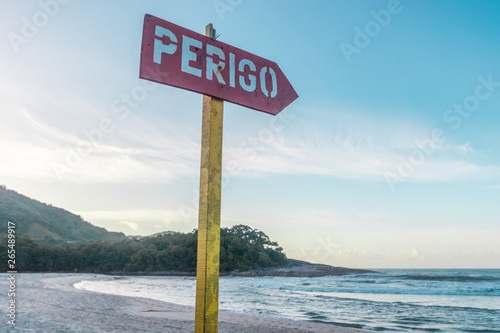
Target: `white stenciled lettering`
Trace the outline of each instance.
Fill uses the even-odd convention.
[[[225,60],[225,56],[222,50],[212,45],[207,44],[207,54],[206,73],[206,77],[209,81],[213,79],[213,73],[217,78],[219,83],[226,84],[220,72],[225,68],[225,63],[221,60]],[[220,61],[216,65],[214,62],[213,55],[217,55]]]
[[[191,51],[191,47],[195,47],[201,50],[202,46],[202,42],[189,37],[183,35],[182,48],[182,54],[181,69],[183,72],[191,74],[196,76],[201,77],[202,73],[201,69],[192,67],[189,65],[190,61],[197,61],[197,55],[195,52]]]
[[[276,99],[284,87],[278,87],[278,75],[283,75],[275,63],[252,55],[210,38],[176,30],[176,27],[157,25],[153,25],[154,36],[147,41],[147,52],[143,52],[143,56],[151,57],[147,60],[155,65],[152,72],[160,71],[162,75],[151,75],[142,71],[141,74],[157,82],[165,81],[164,83],[199,92],[214,94],[228,97],[224,94],[232,93],[227,100],[235,100],[239,103],[251,95],[259,98]],[[131,92],[135,102],[143,101],[147,96],[145,87],[137,87]],[[129,110],[118,101],[113,103],[113,110],[124,114]],[[123,101],[133,108],[137,103]],[[481,96],[488,93],[487,89],[481,89]],[[79,163],[78,159],[74,158],[73,164]],[[474,106],[473,101],[466,105]],[[158,69],[156,65],[160,65],[163,69]]]
[[[249,74],[248,77],[249,82],[250,80],[250,84],[247,84],[244,76],[240,74],[239,81],[239,82],[242,88],[246,91],[251,92],[255,91],[256,87],[256,76],[254,75]],[[243,73],[245,72],[245,66],[248,66],[249,70],[253,72],[254,72],[256,71],[256,67],[254,63],[250,60],[246,59],[244,59],[240,61],[239,66],[239,71]]]
[[[170,55],[175,53],[177,49],[177,38],[171,31],[160,26],[156,26],[155,33],[156,36],[162,38],[160,37],[167,36],[170,40],[171,44],[163,44],[162,39],[155,39],[154,48],[154,62],[160,64],[161,64],[161,58],[163,53],[170,54]]]
[[[263,67],[261,70],[260,75],[261,89],[265,96],[268,97],[270,96],[272,98],[276,97],[277,93],[277,79],[275,71],[271,68],[269,67],[269,72],[271,76],[272,80],[273,89],[269,96],[269,93],[266,87],[266,75],[268,68],[268,67]]]
[[[230,83],[230,87],[235,87],[235,55],[234,53],[230,53],[229,58],[229,69]]]

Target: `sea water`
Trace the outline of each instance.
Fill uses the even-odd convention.
[[[315,278],[269,277],[220,277],[220,310],[230,311],[268,317],[318,322],[377,331],[428,332],[500,332],[500,270],[377,270],[377,273],[361,274]],[[137,296],[186,305],[195,305],[195,278],[171,277],[134,277],[104,281],[88,281],[77,284],[76,287],[87,290],[129,296]]]

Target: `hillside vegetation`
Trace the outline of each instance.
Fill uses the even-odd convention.
[[[99,241],[95,241],[75,246],[68,245],[53,247],[37,245],[33,240],[26,238],[16,238],[16,263],[18,272],[71,272],[77,268],[78,272],[109,273],[117,274],[132,273],[175,272],[192,273],[196,272],[197,246],[197,230],[190,233],[177,233],[153,237],[145,237],[138,240],[125,239],[114,243]],[[288,260],[277,243],[270,241],[269,237],[262,232],[243,225],[238,225],[231,228],[221,228],[220,272],[245,271],[270,267],[282,267],[288,265]],[[0,243],[0,251],[7,255],[7,238],[3,237]],[[7,257],[1,262],[6,265]]]
[[[7,232],[7,221],[16,222],[16,231],[17,235],[29,238],[41,245],[56,245],[85,243],[91,241],[117,241],[125,238],[124,233],[110,232],[103,228],[97,227],[85,221],[80,217],[65,210],[48,205],[22,195],[14,191],[8,189],[4,186],[0,184],[0,224],[2,227],[0,231],[0,236],[5,236]]]
[[[8,252],[7,225],[9,221],[15,223],[15,246],[16,268],[19,272],[72,272],[76,269],[80,272],[105,273],[128,273],[175,272],[194,273],[196,269],[197,251],[197,229],[190,233],[177,233],[151,236],[138,239],[127,239],[123,233],[108,232],[103,228],[96,227],[85,221],[80,217],[65,210],[42,203],[0,186],[0,222],[3,227],[0,233],[0,249],[5,257],[2,261],[2,269],[7,272]],[[231,228],[221,228],[220,272],[247,271],[259,268],[280,267],[288,264],[288,260],[277,243],[271,241],[267,235],[242,224]]]

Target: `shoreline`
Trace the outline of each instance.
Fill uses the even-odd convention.
[[[340,276],[352,274],[358,274],[377,273],[376,271],[364,269],[355,269],[314,263],[293,259],[288,259],[290,264],[286,267],[282,267],[260,268],[248,271],[219,272],[219,277],[303,277],[312,278],[330,276]],[[185,276],[192,277],[196,276],[196,272],[163,271],[149,272],[115,272],[102,273],[106,275],[119,276]]]
[[[75,288],[74,284],[84,281],[101,280],[108,280],[116,278],[123,278],[123,276],[102,275],[79,273],[18,273],[17,278],[17,294],[16,301],[18,305],[17,321],[15,330],[37,331],[86,332],[165,332],[177,333],[194,332],[194,307],[176,304],[139,297],[132,297],[98,293]],[[219,311],[219,333],[306,333],[315,332],[328,333],[332,332],[343,333],[368,332],[364,330],[328,324],[262,317],[225,311]],[[8,281],[2,277],[8,274],[1,273],[0,288],[7,289]],[[1,320],[0,325],[1,331],[10,331],[6,320]],[[7,318],[7,308],[2,306],[3,317]]]

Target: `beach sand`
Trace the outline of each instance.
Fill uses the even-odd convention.
[[[9,300],[7,293],[9,286],[6,274],[1,274],[0,289],[2,294],[0,307],[1,311],[0,331],[5,332],[158,332],[166,333],[194,332],[194,307],[185,306],[138,297],[127,297],[96,293],[77,289],[72,285],[83,280],[109,279],[114,277],[104,275],[80,274],[18,274],[16,284],[16,326],[14,330],[8,323],[7,308]],[[366,332],[366,331],[323,324],[299,321],[274,319],[240,314],[224,311],[219,311],[219,333],[287,333],[316,332],[327,333],[332,332],[343,333]]]

